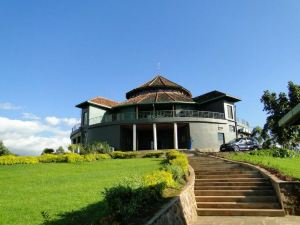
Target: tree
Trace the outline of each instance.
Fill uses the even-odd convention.
[[[0,156],[3,155],[8,155],[12,154],[9,150],[0,139]]]
[[[298,136],[300,132],[299,126],[295,126],[279,127],[278,123],[281,118],[300,102],[300,86],[295,84],[291,80],[288,84],[288,94],[281,92],[277,95],[277,94],[268,90],[264,91],[261,101],[264,105],[264,109],[267,113],[267,119],[263,129],[263,133],[270,135],[272,140],[278,143],[284,147],[291,147],[295,146],[299,144],[299,140]]]
[[[262,144],[264,140],[262,136],[263,130],[261,127],[257,126],[258,127],[254,127],[251,134],[251,137],[256,139],[260,144]]]
[[[54,153],[54,149],[49,148],[45,148],[42,153],[42,155],[45,154],[53,154]]]
[[[65,151],[63,147],[61,146],[60,145],[58,149],[56,149],[56,154],[63,154]]]

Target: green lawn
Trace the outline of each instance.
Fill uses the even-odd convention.
[[[281,173],[282,174],[300,180],[300,156],[299,152],[294,158],[281,158],[269,156],[257,155],[251,155],[248,153],[230,153],[228,154],[224,154],[225,157],[234,160],[252,163],[252,164],[261,165],[267,168],[271,168],[275,169]],[[263,150],[258,150],[261,151],[265,151]]]
[[[160,167],[161,159],[123,159],[121,160],[107,160],[74,164],[70,163],[58,163],[4,166],[0,166],[0,224],[3,225],[43,224],[45,221],[42,216],[42,212],[49,217],[50,222],[44,224],[88,224],[93,222],[104,214],[104,205],[101,201],[103,197],[101,193],[104,189],[115,184],[125,176],[132,175],[139,175],[147,173]],[[70,221],[75,219],[76,221]]]

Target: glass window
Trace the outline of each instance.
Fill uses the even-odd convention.
[[[84,112],[83,117],[83,123],[84,121],[83,125],[88,125],[88,117],[87,112]]]
[[[229,125],[229,131],[231,132],[235,132],[235,126],[231,125]]]
[[[233,106],[231,105],[227,105],[227,111],[228,117],[229,119],[233,119],[234,118],[233,113]]]

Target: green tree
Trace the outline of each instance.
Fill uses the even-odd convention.
[[[56,154],[64,154],[65,152],[64,148],[61,146],[60,145],[58,149],[56,149]]]
[[[42,155],[45,154],[53,154],[55,152],[54,149],[49,148],[45,148],[42,153]]]
[[[270,135],[273,142],[276,142],[280,144],[284,147],[291,147],[295,146],[299,144],[299,140],[298,136],[300,132],[299,127],[295,126],[279,127],[278,121],[295,106],[300,102],[300,86],[295,84],[292,82],[288,82],[288,94],[281,92],[277,94],[268,90],[264,91],[261,101],[264,105],[264,109],[267,113],[267,119],[263,129],[263,133]]]
[[[0,139],[0,156],[3,155],[7,155],[12,154],[9,150]]]

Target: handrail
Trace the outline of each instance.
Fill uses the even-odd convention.
[[[74,132],[80,129],[81,125],[81,123],[79,123],[75,124],[72,128],[72,132]]]
[[[127,112],[112,114],[107,114],[103,116],[91,118],[89,121],[89,125],[93,125],[101,123],[117,121],[144,120],[150,119],[167,118],[173,118],[171,117],[181,118],[179,117],[185,118],[189,117],[196,118],[206,118],[221,119],[225,119],[224,113],[206,111],[188,110],[158,110],[154,111],[139,111],[137,115],[135,112]]]

